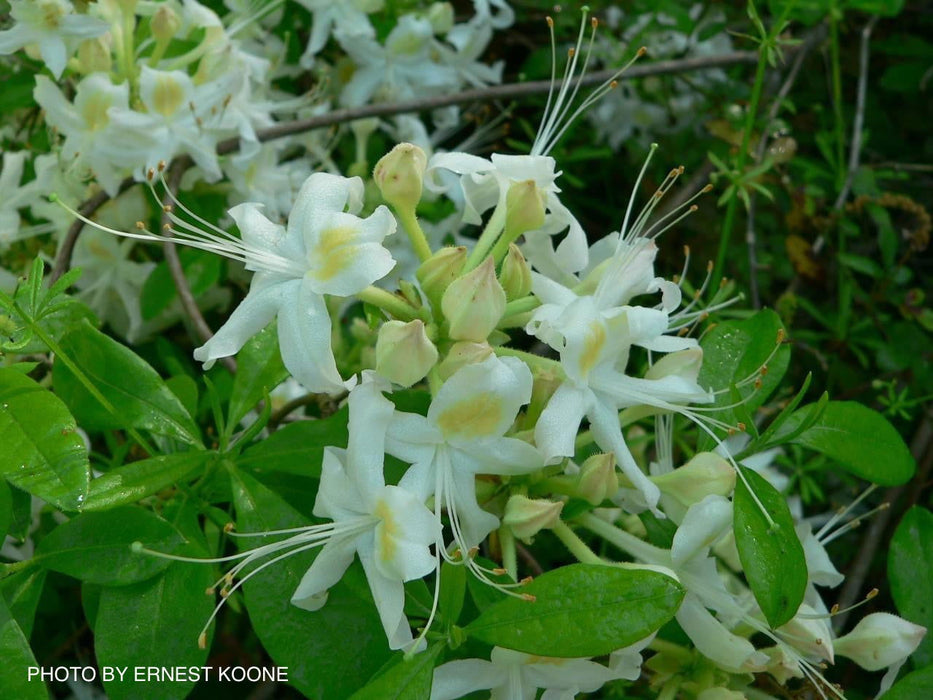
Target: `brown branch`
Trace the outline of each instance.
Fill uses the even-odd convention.
[[[284,122],[256,132],[258,141],[263,142],[360,119],[389,116],[435,109],[458,104],[512,99],[537,94],[546,94],[550,89],[551,81],[532,81],[523,83],[513,83],[458,92],[443,96],[341,109],[307,119]],[[752,63],[757,62],[757,53],[752,51],[741,51],[715,56],[666,61],[630,67],[619,79],[628,80],[649,76]],[[76,221],[71,227],[58,253],[50,281],[57,280],[69,267],[74,245],[83,227],[82,221]],[[90,217],[111,198],[106,193],[98,192],[83,203],[78,210],[85,216]],[[582,85],[601,84],[615,74],[613,68],[585,75],[581,80]],[[241,139],[234,137],[219,143],[216,150],[218,155],[226,155],[238,151]],[[120,183],[118,194],[135,184],[135,179],[129,176]]]
[[[176,244],[167,240],[163,246],[166,263],[174,282],[179,299],[183,309],[189,318],[196,334],[202,343],[207,342],[214,334],[201,313],[190,287],[178,254]],[[191,164],[190,159],[182,158],[175,160],[166,179],[168,192],[173,192],[177,190],[184,173]],[[167,239],[172,237],[170,213],[173,201],[167,192],[163,200],[163,212],[161,218],[162,233]],[[224,357],[219,359],[231,373],[236,374],[237,368],[236,361],[231,357]]]

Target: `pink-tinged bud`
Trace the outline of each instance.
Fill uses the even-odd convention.
[[[462,246],[441,248],[419,266],[416,276],[423,290],[435,309],[439,308],[441,299],[450,284],[461,275],[467,256],[466,248]]]
[[[402,143],[397,145],[377,162],[373,172],[374,179],[385,201],[397,209],[413,212],[421,198],[423,179],[427,164],[426,154],[420,147],[409,143]]]
[[[502,522],[510,528],[516,537],[523,540],[528,540],[541,530],[551,528],[559,522],[563,503],[541,499],[531,499],[517,493],[511,497],[506,505]]]
[[[460,341],[452,345],[444,359],[438,367],[438,372],[442,380],[446,380],[461,368],[467,365],[481,362],[488,358],[493,352],[492,346],[485,342]]]
[[[873,613],[862,619],[851,632],[835,640],[834,646],[837,654],[849,658],[868,671],[877,671],[902,662],[914,652],[920,644],[927,630],[890,613]]]
[[[613,453],[604,453],[591,456],[581,465],[578,481],[578,492],[581,497],[588,501],[591,505],[596,506],[613,497],[619,489],[618,473],[615,467],[615,459]]]
[[[451,283],[443,294],[441,308],[449,326],[448,334],[451,339],[484,342],[494,329],[504,313],[506,304],[506,295],[496,276],[494,262],[491,257],[487,257],[478,267]]]
[[[500,271],[499,280],[505,292],[508,301],[525,297],[531,292],[532,281],[530,268],[526,260],[516,245],[511,242]]]
[[[381,326],[376,344],[376,372],[394,383],[404,387],[409,387],[426,376],[438,360],[438,351],[426,334],[424,324],[421,320],[417,319],[407,323],[395,320],[388,321]]]
[[[546,209],[545,192],[540,189],[532,179],[515,183],[510,186],[506,196],[506,212],[505,235],[508,240],[514,240],[525,232],[538,229],[544,224]]]
[[[736,474],[734,469],[729,462],[717,454],[709,452],[702,452],[697,454],[686,464],[668,473],[650,478],[661,490],[663,494],[675,499],[686,508],[713,494],[725,497],[732,493],[735,485]]]

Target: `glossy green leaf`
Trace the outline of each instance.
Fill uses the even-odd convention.
[[[251,338],[238,354],[237,368],[230,399],[227,424],[231,431],[235,430],[240,421],[263,397],[289,376],[281,360],[275,326],[271,325]]]
[[[791,440],[823,454],[834,460],[847,471],[861,478],[883,486],[892,486],[906,483],[913,475],[916,469],[915,461],[903,439],[891,424],[879,413],[857,402],[828,401],[817,422]],[[801,421],[806,420],[810,406],[800,409],[788,418],[777,433],[776,440],[794,431]]]
[[[340,583],[330,589],[326,604],[319,610],[312,612],[291,605],[290,599],[315,555],[311,552],[304,552],[279,562],[258,574],[244,585],[246,605],[253,627],[266,650],[276,663],[289,668],[289,682],[306,695],[314,698],[347,697],[360,688],[392,655],[373,602],[360,597],[353,589],[366,588],[365,580],[351,587],[348,577],[362,578],[359,567],[351,566]],[[246,474],[237,472],[233,477],[237,524],[239,532],[252,532],[301,526],[309,522],[274,493]]]
[[[166,385],[170,390],[179,400],[187,411],[188,415],[193,418],[197,418],[198,400],[198,387],[196,381],[186,374],[180,374],[170,377],[165,380]]]
[[[83,427],[93,430],[108,430],[130,427],[143,429],[158,435],[176,438],[193,445],[201,445],[198,429],[185,408],[152,367],[130,349],[85,323],[60,339],[62,348],[82,370],[114,408],[110,411],[94,398],[63,363],[56,361],[53,371],[53,380],[56,391],[72,409]]]
[[[21,700],[46,700],[49,696],[45,684],[37,678],[29,679],[29,668],[36,669],[38,665],[25,636],[13,617],[4,601],[0,598],[0,672],[0,697]]]
[[[438,609],[440,618],[445,621],[447,625],[456,625],[461,614],[466,594],[466,587],[467,571],[465,566],[452,564],[445,561],[441,567],[440,591],[438,603]]]
[[[78,510],[86,497],[90,473],[87,451],[81,436],[77,433],[75,420],[60,399],[28,377],[10,368],[0,368],[0,475],[19,488],[37,496],[64,510]]]
[[[465,629],[469,635],[489,644],[537,655],[568,658],[598,656],[631,644],[651,634],[674,616],[685,593],[675,579],[653,571],[624,569],[602,565],[575,564],[548,572],[522,588],[522,592],[536,596],[534,601],[508,597],[487,609]]]
[[[784,497],[762,477],[750,469],[739,467],[755,495],[770,517],[770,524],[743,479],[737,479],[734,498],[734,533],[739,556],[750,587],[771,628],[780,627],[792,618],[802,602],[807,582],[807,568],[803,548],[795,532],[793,520]]]
[[[84,510],[88,511],[109,509],[115,506],[133,503],[177,482],[183,481],[188,477],[203,470],[208,463],[217,456],[215,452],[201,451],[176,453],[130,463],[112,470],[91,481]]]
[[[104,587],[101,591],[94,632],[96,657],[100,666],[130,667],[127,676],[122,682],[118,678],[103,684],[110,700],[131,699],[171,700],[185,698],[198,679],[188,676],[188,680],[163,683],[135,683],[130,676],[134,667],[193,667],[199,670],[208,657],[208,649],[199,649],[198,637],[216,602],[204,592],[214,582],[214,566],[207,564],[174,562],[160,575],[138,584],[120,587]],[[189,556],[206,557],[208,552],[190,545],[179,552]]]
[[[9,530],[13,515],[12,510],[13,506],[11,490],[5,481],[0,480],[0,539],[4,538]]]
[[[16,572],[0,580],[0,596],[6,603],[12,615],[28,639],[31,635],[36,613],[48,571],[38,568],[34,568]]]
[[[879,700],[923,700],[933,697],[933,666],[928,666],[907,675],[881,696]]]
[[[438,657],[445,646],[443,643],[436,643],[426,651],[407,660],[403,654],[399,653],[395,662],[364,687],[352,695],[350,700],[429,700],[431,691],[434,667]]]
[[[37,549],[37,556],[45,567],[88,582],[104,585],[127,585],[148,579],[168,567],[170,560],[132,551],[131,545],[138,540],[147,548],[159,552],[172,553],[185,540],[172,525],[149,511],[131,506],[121,506],[107,511],[84,513],[59,526],[41,541]]]
[[[904,618],[929,630],[933,628],[933,584],[929,575],[933,568],[933,513],[920,506],[914,506],[904,515],[891,540],[887,558],[887,567],[892,596],[898,611]],[[928,632],[912,657],[919,667],[930,665],[933,661],[933,638]]]
[[[192,293],[195,298],[205,293],[219,280],[223,262],[218,255],[190,248],[179,248],[178,256]],[[144,320],[151,320],[171,305],[177,297],[177,289],[167,263],[163,261],[154,268],[144,283],[140,295],[140,311]]]
[[[779,385],[789,363],[790,349],[785,345],[774,351],[783,326],[778,315],[773,310],[765,309],[746,319],[720,323],[702,338],[701,346],[704,352],[702,368],[699,375],[699,385],[712,390],[721,391],[713,405],[725,406],[735,402],[729,391],[730,387],[752,378],[737,389],[744,400],[743,413],[752,413],[761,406]],[[733,426],[741,421],[734,409],[724,409],[715,416]],[[755,390],[754,380],[761,367],[766,364],[768,369],[765,375],[760,377],[761,387]],[[703,437],[699,449],[708,449],[712,442],[711,438]]]
[[[346,447],[348,438],[347,425],[348,412],[346,408],[325,419],[294,422],[278,430],[258,444],[247,449],[237,459],[237,465],[258,474],[273,471],[278,471],[316,478],[320,477],[324,446]]]

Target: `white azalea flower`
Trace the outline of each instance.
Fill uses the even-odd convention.
[[[88,15],[75,13],[72,3],[68,0],[10,0],[10,14],[16,22],[13,28],[0,32],[0,55],[6,55],[26,46],[36,44],[44,62],[56,79],[60,78],[68,59],[80,40],[102,36],[108,29],[108,25],[99,19]]]
[[[876,671],[887,668],[887,672],[882,680],[881,689],[882,694],[892,685],[900,669],[912,653],[917,649],[927,632],[926,628],[916,625],[890,613],[872,613],[861,620],[851,632],[835,640],[835,649],[838,654],[851,659],[867,671]]]
[[[433,400],[426,416],[397,412],[389,427],[386,443],[386,452],[412,465],[399,484],[427,500],[433,493],[438,519],[441,509],[446,509],[450,518],[454,543],[464,557],[500,524],[497,517],[481,508],[476,499],[475,478],[477,474],[511,475],[527,473],[541,466],[541,458],[537,450],[526,442],[503,436],[514,421],[521,406],[531,400],[532,374],[517,358],[491,356],[484,361],[461,368],[444,383]]]
[[[384,6],[384,0],[342,0],[338,2],[331,0],[296,0],[313,14],[311,33],[308,44],[301,59],[301,64],[309,68],[313,62],[313,58],[325,45],[332,32],[338,33],[349,40],[375,37],[375,31],[368,19],[368,14],[381,10]]]
[[[337,393],[353,387],[355,379],[344,381],[338,372],[331,344],[331,321],[323,295],[345,297],[357,294],[392,270],[395,261],[382,245],[383,239],[395,231],[397,222],[385,206],[380,206],[366,219],[357,216],[362,207],[363,183],[359,177],[347,178],[326,173],[314,173],[304,182],[291,211],[287,227],[268,220],[261,211],[261,205],[250,203],[240,204],[229,211],[241,231],[241,239],[205,222],[175,200],[175,205],[208,230],[204,230],[171,212],[173,241],[245,263],[248,270],[255,272],[248,294],[219,331],[193,354],[209,368],[217,359],[235,354],[252,337],[276,317],[280,349],[285,368],[310,392]],[[116,235],[163,243],[167,238],[148,232],[127,232],[103,226],[70,209],[72,214],[87,224]]]
[[[595,692],[606,683],[621,677],[618,672],[588,659],[576,658],[556,658],[537,656],[494,646],[489,661],[477,659],[451,661],[435,668],[430,700],[453,700],[481,690],[491,690],[490,700],[534,700],[539,689],[545,689],[542,700],[570,700],[578,694]]]

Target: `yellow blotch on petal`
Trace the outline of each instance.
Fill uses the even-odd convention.
[[[173,115],[183,103],[185,99],[185,93],[181,84],[180,84],[170,76],[165,75],[161,75],[157,77],[155,86],[153,92],[153,107],[160,114],[166,117]]]
[[[314,277],[320,281],[328,281],[351,265],[356,252],[356,246],[351,244],[355,233],[354,228],[349,226],[339,226],[324,230],[321,234],[317,245],[312,252],[312,266]]]
[[[441,413],[437,421],[438,426],[446,436],[455,435],[466,437],[483,437],[491,435],[494,429],[500,421],[502,414],[502,407],[499,397],[491,392],[483,392],[473,397],[460,401]]]
[[[606,341],[606,332],[602,323],[598,321],[593,321],[587,333],[579,362],[581,373],[585,375],[597,364]]]
[[[381,553],[381,558],[385,561],[390,561],[394,559],[396,555],[396,544],[395,540],[399,529],[397,523],[394,521],[392,511],[383,501],[379,501],[373,514],[380,519],[382,523],[376,528],[377,544],[377,551]]]
[[[112,106],[112,101],[109,95],[103,91],[89,96],[82,106],[81,111],[89,130],[93,132],[106,127],[109,123],[108,109]]]

